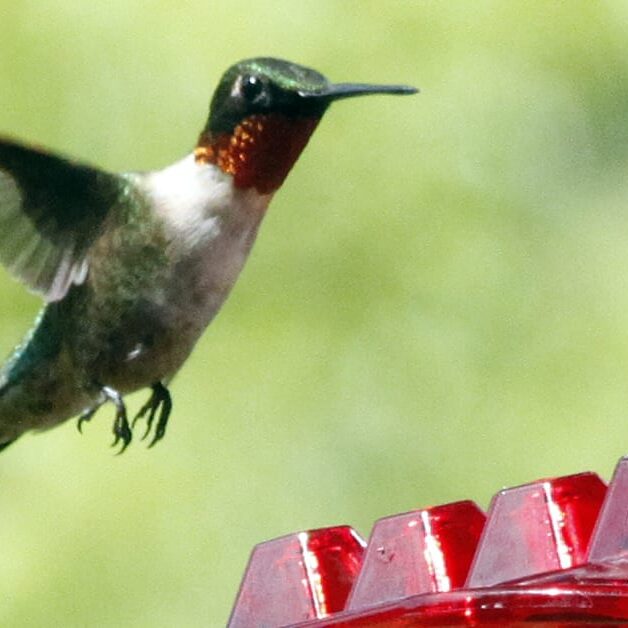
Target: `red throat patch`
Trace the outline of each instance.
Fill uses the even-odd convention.
[[[231,134],[226,133],[216,136],[203,133],[195,150],[196,162],[216,164],[223,172],[233,175],[235,187],[244,189],[253,187],[261,194],[271,193],[279,188],[307,143],[320,118],[309,118],[289,117],[279,113],[250,115],[236,126]]]

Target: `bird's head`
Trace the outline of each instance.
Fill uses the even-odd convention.
[[[353,83],[331,84],[323,75],[309,68],[274,58],[254,58],[234,64],[223,75],[211,101],[208,121],[200,137],[195,152],[197,162],[212,163],[233,177],[235,186],[241,188],[255,188],[259,193],[268,194],[279,188],[306,144],[316,126],[331,102],[344,98],[378,93],[411,94],[417,92],[415,88],[399,85],[376,85]]]

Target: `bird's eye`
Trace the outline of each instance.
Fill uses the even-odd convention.
[[[248,75],[241,78],[240,91],[243,97],[249,102],[253,102],[261,95],[264,90],[264,85],[261,79],[252,75]]]

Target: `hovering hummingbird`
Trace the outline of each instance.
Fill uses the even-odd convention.
[[[114,174],[9,140],[0,140],[0,262],[46,302],[33,328],[0,370],[0,451],[30,429],[47,429],[79,414],[79,430],[107,400],[115,405],[114,444],[121,442],[120,454],[130,443],[133,435],[122,396],[147,387],[153,392],[133,421],[146,416],[146,438],[156,420],[150,447],[164,436],[173,404],[167,387],[230,292],[246,260],[270,200],[284,180],[327,108],[334,100],[377,93],[412,94],[418,90],[402,85],[334,84],[312,69],[274,58],[257,58],[238,62],[225,72],[211,100],[208,120],[191,155],[157,172]]]

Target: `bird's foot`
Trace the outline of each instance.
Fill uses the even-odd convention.
[[[168,421],[172,408],[172,402],[170,394],[166,387],[160,382],[152,385],[152,392],[151,396],[147,402],[140,410],[134,419],[132,425],[134,426],[136,422],[147,414],[147,427],[142,439],[143,440],[148,436],[158,411],[160,410],[152,441],[149,446],[149,448],[153,446],[164,437]]]
[[[118,454],[123,453],[130,443],[132,439],[132,432],[127,417],[126,408],[121,395],[115,390],[109,387],[103,386],[102,391],[106,399],[112,402],[116,407],[116,414],[113,427],[114,439],[111,447],[115,447],[122,440],[122,446]]]
[[[130,426],[127,416],[126,407],[121,395],[113,388],[106,386],[101,387],[101,398],[94,405],[87,408],[80,415],[77,424],[77,428],[81,433],[83,424],[90,421],[98,409],[107,401],[111,401],[116,406],[116,414],[113,427],[114,439],[112,446],[116,446],[122,440],[122,446],[118,454],[124,452],[132,440],[132,428],[139,419],[147,415],[147,427],[142,439],[146,439],[158,414],[158,419],[149,448],[153,446],[164,437],[172,405],[171,397],[167,389],[162,383],[158,382],[152,386],[152,394],[148,401],[140,410]]]

